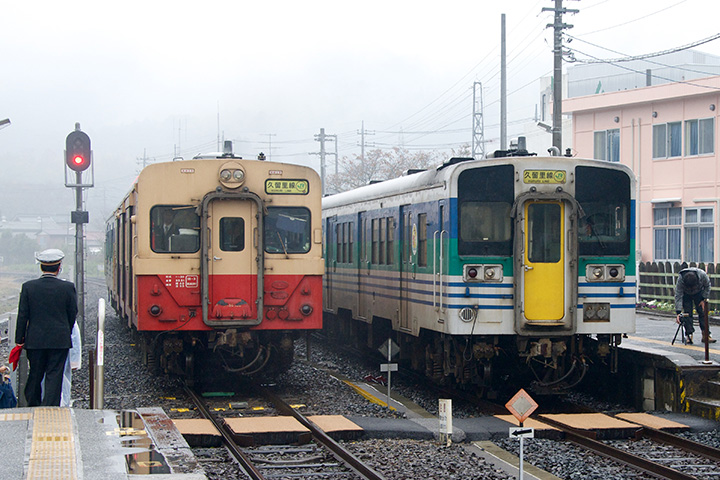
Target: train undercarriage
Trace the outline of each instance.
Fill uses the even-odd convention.
[[[475,391],[480,395],[492,398],[505,389],[521,387],[530,388],[540,394],[555,394],[565,392],[581,383],[593,366],[599,365],[613,373],[617,372],[618,350],[622,335],[598,335],[597,338],[584,335],[522,337],[518,336],[471,336],[449,335],[423,330],[419,337],[392,330],[390,321],[380,318],[374,318],[372,323],[354,321],[347,312],[340,311],[337,317],[324,321],[326,333],[358,348],[369,348],[377,352],[378,347],[390,338],[400,347],[396,361],[423,374],[436,384],[452,386]]]
[[[294,354],[294,339],[292,331],[256,331],[232,329],[220,330],[184,332],[142,332],[132,331],[137,335],[142,361],[152,373],[166,373],[183,377],[190,385],[210,372],[249,377],[267,374],[271,375],[283,372],[292,365]]]

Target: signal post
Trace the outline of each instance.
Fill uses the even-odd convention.
[[[75,282],[78,298],[78,324],[83,340],[85,339],[85,289],[84,280],[85,276],[84,261],[84,224],[89,223],[89,213],[83,209],[83,188],[90,188],[94,186],[94,170],[92,166],[92,155],[90,137],[80,130],[80,123],[75,123],[75,130],[66,137],[65,162],[65,187],[76,189],[76,210],[71,212],[71,221],[76,225],[75,248]],[[90,170],[83,179],[83,173],[90,168]],[[74,179],[71,172],[75,172]]]

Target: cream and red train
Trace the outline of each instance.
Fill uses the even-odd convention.
[[[293,360],[293,340],[298,333],[322,328],[322,274],[321,185],[317,173],[309,167],[265,161],[243,159],[228,153],[207,155],[188,160],[154,164],[143,169],[130,191],[106,224],[106,275],[111,303],[118,313],[138,335],[144,360],[150,368],[193,377],[197,368],[207,361],[228,371],[249,374],[287,368]]]

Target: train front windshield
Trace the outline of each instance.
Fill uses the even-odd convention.
[[[514,200],[514,165],[502,165],[465,170],[458,176],[458,195],[459,217],[458,254],[463,255],[488,255],[508,256],[512,255],[512,221],[510,214]]]
[[[594,167],[578,166],[576,170],[576,199],[582,208],[585,215],[579,219],[578,225],[579,229],[578,233],[579,255],[586,256],[630,255],[630,179],[627,174],[622,171]]]

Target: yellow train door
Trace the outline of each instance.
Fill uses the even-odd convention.
[[[560,201],[555,202],[526,202],[524,208],[524,229],[523,302],[525,319],[531,323],[555,323],[563,319],[565,312],[565,257],[566,253],[565,242],[565,205]]]

